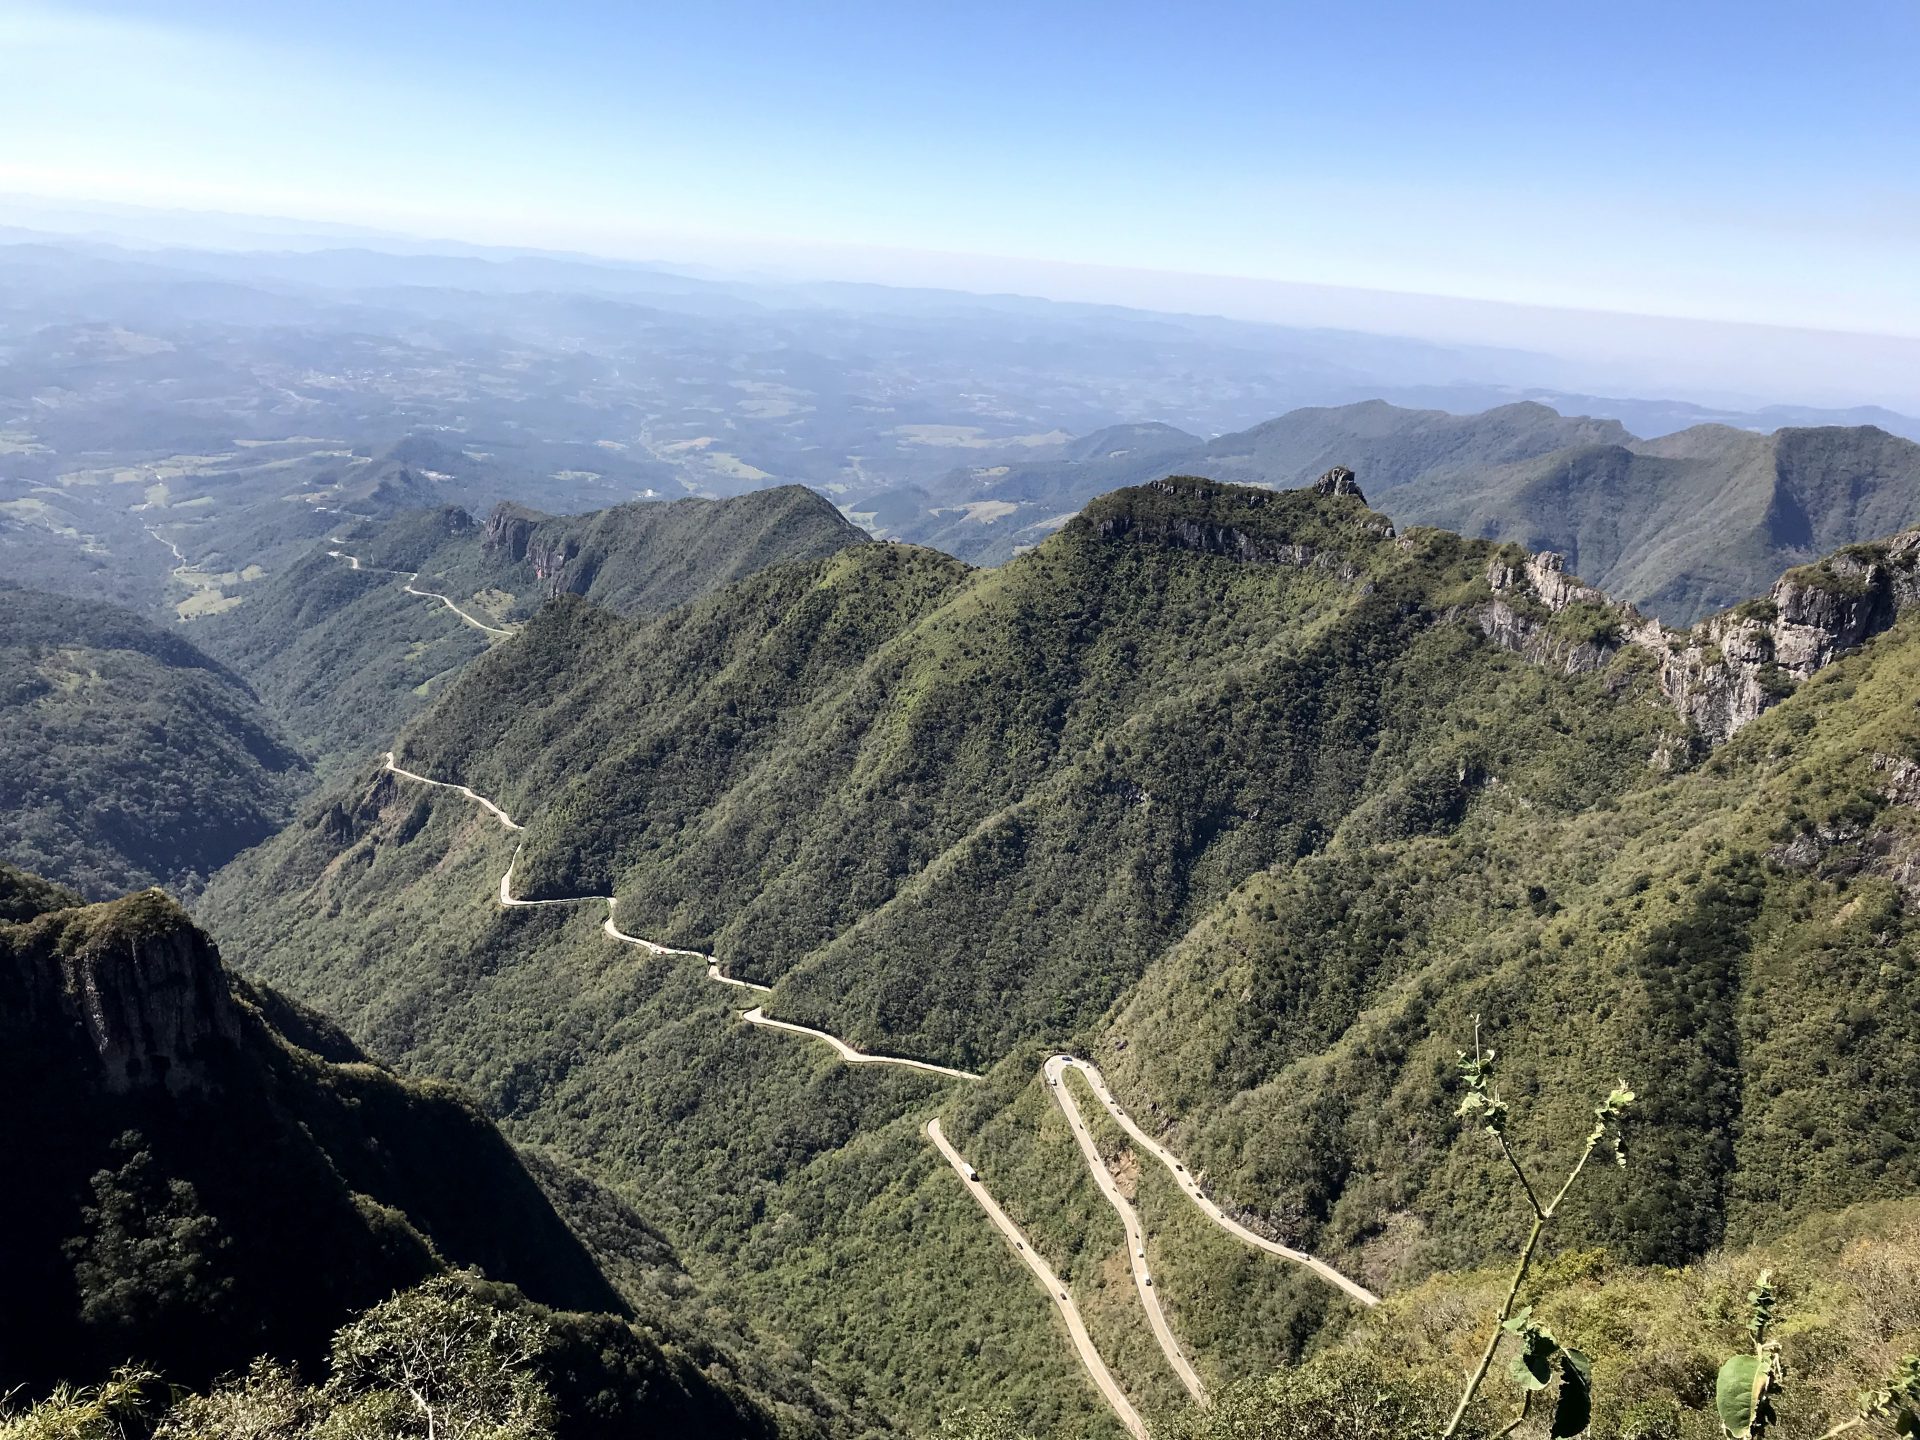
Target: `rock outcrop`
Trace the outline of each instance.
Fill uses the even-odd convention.
[[[174,902],[155,889],[112,902],[58,910],[0,927],[0,971],[6,986],[5,1004],[18,1016],[24,1016],[42,1038],[89,1057],[106,1090],[115,1094],[157,1085],[175,1093],[208,1086],[211,1062],[240,1041],[240,1022],[227,975],[214,947]]]
[[[490,514],[482,536],[483,547],[510,562],[528,564],[542,584],[542,597],[549,600],[564,594],[584,594],[592,581],[591,569],[568,569],[582,551],[581,537],[549,523],[550,517],[504,501]]]
[[[534,531],[546,516],[510,502],[501,502],[490,513],[483,529],[482,540],[483,549],[503,556],[508,561],[516,563],[526,558]]]
[[[1565,574],[1563,557],[1547,551],[1526,558],[1496,557],[1486,572],[1493,599],[1476,616],[1480,630],[1497,643],[1533,661],[1576,673],[1604,669],[1624,648],[1643,650],[1655,660],[1660,691],[1708,745],[1720,744],[1791,692],[1800,682],[1889,626],[1920,594],[1920,528],[1876,544],[1850,547],[1816,564],[1788,571],[1767,596],[1705,619],[1688,631],[1674,631]]]
[[[1395,536],[1389,519],[1366,508],[1351,471],[1338,467],[1304,490],[1273,491],[1185,476],[1171,476],[1101,498],[1089,506],[1081,518],[1101,540],[1130,540],[1245,562],[1325,569],[1350,582],[1359,578],[1360,569],[1339,551],[1343,542],[1369,543]],[[1352,498],[1354,506],[1325,507],[1313,504],[1315,496]]]
[[[1365,504],[1365,498],[1359,486],[1354,472],[1345,466],[1334,466],[1315,481],[1313,488],[1317,494],[1324,496],[1344,495],[1353,497]]]

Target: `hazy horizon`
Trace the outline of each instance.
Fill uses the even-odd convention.
[[[241,253],[335,249],[502,260],[517,256],[549,257],[587,264],[637,264],[719,279],[787,284],[846,283],[1113,306],[1143,311],[1409,338],[1481,348],[1482,358],[1511,351],[1510,371],[1484,370],[1474,380],[1526,389],[1581,391],[1622,397],[1682,399],[1705,406],[1811,405],[1829,408],[1878,407],[1920,413],[1920,338],[1659,315],[1620,313],[1350,287],[868,247],[811,247],[707,237],[698,250],[638,242],[625,253],[498,244],[474,236],[416,233],[302,216],[266,215],[0,194],[0,225],[135,248],[232,250]]]
[[[322,11],[117,0],[80,8],[0,0],[0,119],[37,141],[0,161],[0,188],[68,205],[105,203],[261,215],[478,244],[1102,303],[1537,350],[1571,362],[1567,384],[1920,409],[1920,101],[1901,73],[1920,38],[1920,10],[1889,0],[1822,15],[1787,6],[1625,4],[1585,15],[1485,6],[1470,27],[1411,4],[1336,14],[1217,3],[1172,16],[1148,6],[984,7],[961,18],[844,3],[802,16],[748,1],[658,14],[587,2],[520,11],[338,3]]]

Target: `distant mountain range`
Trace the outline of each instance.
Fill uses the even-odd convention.
[[[1095,432],[1031,462],[956,471],[931,490],[888,493],[872,512],[855,512],[882,533],[933,545],[977,563],[997,563],[1050,534],[1096,494],[1173,472],[1278,488],[1296,487],[1336,463],[1354,468],[1367,495],[1400,524],[1426,524],[1562,553],[1570,570],[1671,623],[1684,624],[1765,588],[1780,571],[1843,545],[1874,538],[1920,517],[1920,445],[1870,425],[1777,430],[1768,435],[1712,423],[1641,441],[1614,420],[1563,416],[1538,402],[1515,403],[1470,416],[1370,403],[1298,410],[1242,432],[1206,441],[1168,426],[1126,426]]]

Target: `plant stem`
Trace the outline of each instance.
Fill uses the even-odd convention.
[[[1849,1431],[1865,1425],[1867,1417],[1861,1416],[1856,1416],[1835,1426],[1820,1436],[1818,1440],[1830,1440]]]
[[[1512,1419],[1492,1436],[1490,1440],[1502,1440],[1520,1426],[1529,1416],[1535,1392],[1528,1391],[1523,1394],[1522,1403],[1518,1411]]]
[[[1537,1214],[1488,1339],[1477,1365],[1453,1414],[1439,1440],[1452,1440],[1461,1426],[1467,1409],[1488,1372],[1502,1333],[1502,1326],[1509,1316],[1545,1225],[1545,1217]]]
[[[1461,1427],[1467,1410],[1488,1373],[1502,1334],[1504,1322],[1509,1318],[1543,1231],[1552,1218],[1598,1145],[1602,1132],[1597,1129],[1588,1139],[1582,1152],[1550,1204],[1542,1208],[1526,1174],[1503,1135],[1494,1135],[1499,1148],[1520,1181],[1534,1215],[1533,1224],[1481,1357],[1446,1427],[1441,1433],[1440,1440],[1452,1440]],[[1526,1416],[1524,1406],[1521,1416],[1498,1434],[1506,1435]]]

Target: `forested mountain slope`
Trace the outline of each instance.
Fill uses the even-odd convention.
[[[326,769],[388,737],[467,663],[555,594],[582,594],[623,614],[654,615],[779,560],[820,557],[866,538],[818,495],[792,486],[721,501],[638,502],[582,516],[548,517],[502,504],[483,526],[459,507],[415,510],[386,521],[353,523],[253,591],[244,605],[196,625],[194,636],[251,680],[285,729]],[[443,594],[470,617],[407,589]]]
[[[1687,622],[1753,594],[1781,571],[1854,543],[1890,533],[1920,519],[1920,445],[1869,426],[1782,430],[1761,434],[1718,426],[1700,426],[1650,441],[1581,446],[1538,458],[1461,474],[1425,476],[1397,491],[1387,506],[1401,522],[1431,524],[1559,552],[1589,581],[1670,621]]]
[[[85,1382],[130,1359],[155,1366],[170,1382],[200,1385],[263,1354],[314,1372],[330,1332],[352,1313],[451,1265],[486,1272],[488,1304],[534,1315],[545,1338],[536,1364],[559,1405],[560,1436],[615,1436],[640,1425],[726,1436],[823,1433],[843,1423],[810,1385],[729,1349],[725,1321],[702,1311],[698,1294],[658,1235],[618,1200],[551,1159],[532,1172],[464,1093],[436,1081],[404,1080],[376,1066],[319,1014],[229,973],[208,937],[158,891],[93,905],[34,877],[0,866],[0,1145],[11,1166],[0,1214],[8,1238],[0,1268],[9,1303],[0,1314],[0,1384],[40,1393],[54,1378]],[[591,1253],[556,1211],[547,1190],[561,1197],[595,1244]]]
[[[1184,1404],[1137,1317],[1103,1209],[1036,1072],[1056,1046],[1098,1058],[1130,1113],[1184,1156],[1231,1215],[1342,1264],[1381,1292],[1508,1253],[1518,1240],[1493,1158],[1458,1142],[1448,1077],[1478,1013],[1511,1062],[1521,1149],[1543,1163],[1605,1082],[1637,1087],[1629,1168],[1584,1190],[1571,1229],[1623,1256],[1675,1263],[1843,1204],[1920,1188],[1915,946],[1905,893],[1920,850],[1920,733],[1909,701],[1920,685],[1920,536],[1911,533],[1790,573],[1769,596],[1686,632],[1669,632],[1518,549],[1390,526],[1339,472],[1295,493],[1171,480],[1102,498],[1035,552],[988,573],[909,546],[870,546],[764,572],[657,620],[635,623],[578,601],[551,606],[467,673],[402,738],[403,764],[494,797],[528,827],[511,837],[464,799],[363,775],[219,879],[205,909],[275,979],[328,1006],[378,1052],[473,1084],[515,1130],[626,1184],[759,1315],[897,1418],[924,1420],[960,1399],[1014,1396],[1055,1433],[1103,1433],[1019,1271],[918,1134],[934,1112],[1074,1289],[1102,1350],[1131,1365],[1149,1414]],[[1349,1317],[1333,1291],[1224,1241],[1154,1179],[1138,1178],[1161,1297],[1210,1385],[1261,1371]],[[500,911],[494,901],[509,858],[516,897],[617,894],[624,931],[718,953],[729,973],[774,984],[766,1009],[873,1049],[985,1069],[978,1085],[848,1071],[821,1048],[740,1025],[695,965],[610,943],[590,907]]]
[[[1403,542],[1353,494],[1279,493],[1174,480],[1105,498],[1044,549],[997,572],[976,572],[910,547],[855,548],[813,567],[782,567],[648,627],[581,606],[553,608],[459,683],[406,737],[410,765],[463,779],[533,819],[516,873],[528,897],[616,891],[624,914],[668,940],[715,949],[750,979],[782,979],[785,1006],[863,1044],[881,1040],[962,1065],[993,1060],[1019,1038],[1090,1020],[1137,974],[1140,961],[1253,870],[1318,849],[1356,805],[1410,784],[1409,769],[1456,769],[1457,730],[1469,722],[1497,762],[1559,804],[1592,799],[1681,727],[1663,706],[1609,701],[1598,680],[1554,680],[1441,618],[1485,589],[1489,547],[1426,531]],[[1592,691],[1565,708],[1572,736],[1543,730],[1536,714],[1547,686]]]
[[[115,606],[17,588],[0,581],[0,851],[0,858],[34,868],[94,898],[157,882],[192,889],[240,851],[269,837],[288,817],[307,768],[243,680],[183,639]]]

